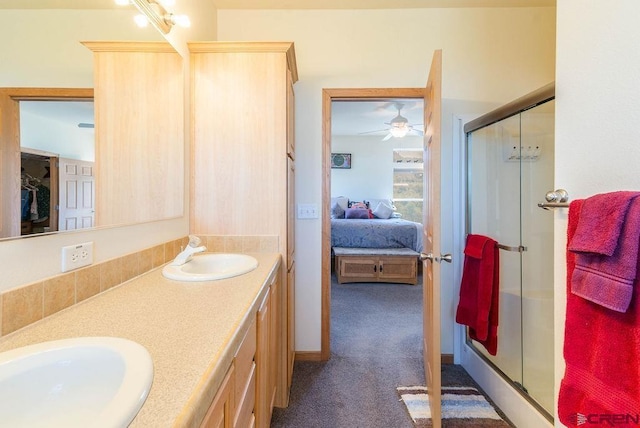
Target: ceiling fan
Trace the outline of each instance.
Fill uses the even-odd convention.
[[[396,138],[402,138],[410,132],[414,132],[419,135],[424,135],[423,131],[415,128],[414,125],[410,124],[407,118],[406,118],[401,115],[401,111],[404,106],[402,103],[395,102],[394,105],[398,112],[396,116],[388,122],[384,123],[390,127],[386,129],[364,132],[359,134],[366,134],[387,131],[387,135],[381,141],[386,141],[393,137]]]

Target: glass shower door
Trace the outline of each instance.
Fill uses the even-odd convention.
[[[515,251],[500,251],[500,303],[498,333],[498,354],[492,357],[480,343],[474,343],[476,349],[480,352],[511,380],[522,384],[522,364],[521,349],[522,345],[521,306],[521,253],[515,249],[519,248],[521,242],[520,183],[520,116],[513,116],[476,131],[469,137],[468,146],[469,172],[468,191],[469,221],[469,233],[484,235],[492,238],[504,246],[511,247]]]
[[[522,181],[522,241],[528,250],[522,253],[522,361],[523,368],[522,384],[530,396],[548,412],[553,413],[554,362],[553,357],[553,214],[538,207],[537,203],[542,200],[546,192],[554,188],[554,133],[555,101],[552,100],[521,113],[521,135],[522,155],[521,159]]]
[[[528,397],[550,415],[553,409],[553,215],[537,206],[547,191],[554,188],[554,119],[555,101],[551,100],[469,133],[467,137],[468,181],[467,205],[468,209],[467,228],[468,233],[487,235],[502,244],[500,255],[500,276],[498,352],[492,357],[480,343],[472,342],[475,349],[494,365],[495,369],[507,378]]]

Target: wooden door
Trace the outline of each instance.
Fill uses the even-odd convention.
[[[60,177],[59,208],[59,230],[72,230],[93,227],[95,214],[95,187],[94,166],[93,162],[87,162],[70,159],[60,158],[60,162],[59,173]]]
[[[424,191],[426,206],[423,216],[423,232],[424,252],[421,256],[423,263],[423,316],[424,320],[423,335],[424,366],[433,428],[441,427],[441,383],[440,298],[440,177],[441,111],[441,49],[434,52],[424,98],[424,122],[425,126],[424,141]]]

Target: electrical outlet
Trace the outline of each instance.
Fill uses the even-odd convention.
[[[93,242],[85,243],[62,247],[62,272],[65,272],[93,264]]]

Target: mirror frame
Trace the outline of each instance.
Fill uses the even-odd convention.
[[[0,88],[0,140],[2,144],[0,148],[0,175],[0,233],[0,239],[20,238],[20,217],[19,198],[14,196],[20,194],[20,124],[19,101],[35,101],[88,101],[94,99],[94,88]],[[32,238],[43,234],[25,235]]]

